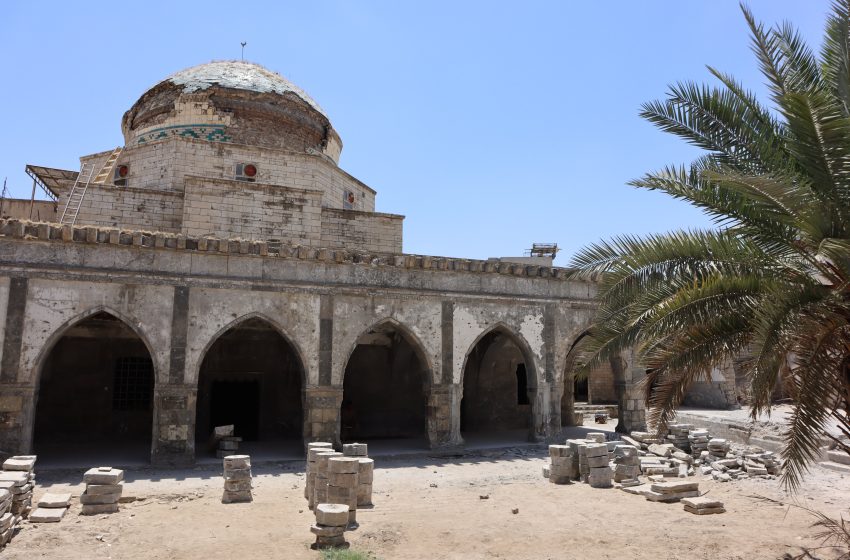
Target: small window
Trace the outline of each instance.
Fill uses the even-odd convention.
[[[344,191],[343,204],[343,209],[349,210],[353,209],[356,201],[356,197],[354,191]]]
[[[117,360],[114,374],[113,395],[113,409],[123,411],[150,410],[151,406],[154,383],[152,362],[150,358],[144,357],[124,357]]]
[[[517,405],[526,405],[530,404],[528,396],[527,377],[526,366],[522,363],[517,365],[516,373],[517,383]]]
[[[114,168],[113,177],[113,184],[116,186],[127,186],[129,173],[129,166],[125,164],[118,165]]]
[[[256,164],[250,163],[238,163],[235,167],[235,179],[239,181],[251,182],[255,182],[258,171]]]

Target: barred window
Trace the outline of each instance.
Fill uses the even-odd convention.
[[[151,406],[152,394],[154,385],[152,360],[148,357],[124,357],[117,360],[114,374],[113,395],[113,409],[126,411],[135,410],[149,410]]]

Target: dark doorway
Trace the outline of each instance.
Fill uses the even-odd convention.
[[[581,379],[575,379],[574,384],[574,398],[576,402],[588,402],[588,379],[589,378],[585,377]]]
[[[259,438],[260,385],[258,380],[234,381],[219,381],[212,382],[210,404],[210,415],[213,426],[234,425],[234,431],[246,440],[251,442]]]
[[[291,344],[269,323],[259,318],[252,318],[242,322],[222,334],[211,346],[204,357],[199,371],[196,425],[196,447],[199,455],[213,452],[207,446],[214,427],[231,424],[235,426],[234,434],[246,442],[301,442],[303,435],[303,370],[301,362]]]
[[[461,431],[465,433],[490,433],[520,430],[527,430],[531,427],[532,409],[528,394],[529,382],[527,368],[522,351],[509,334],[501,331],[494,331],[485,335],[469,353],[464,370],[463,397],[461,404]]]
[[[427,431],[427,406],[426,387],[428,376],[426,364],[421,354],[404,333],[391,324],[385,324],[374,328],[360,337],[348,361],[344,376],[344,391],[341,409],[341,436],[344,441],[379,439],[417,439],[425,443]]]
[[[84,453],[96,453],[101,457],[118,457],[129,462],[145,462],[149,461],[153,411],[153,395],[155,379],[153,362],[145,344],[127,324],[107,312],[99,312],[68,329],[49,352],[41,369],[37,396],[33,444],[34,452],[47,460],[61,462]]]

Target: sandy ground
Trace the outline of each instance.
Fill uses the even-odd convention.
[[[449,459],[376,460],[373,509],[358,511],[359,529],[346,533],[354,548],[372,552],[381,559],[608,559],[745,559],[778,558],[800,546],[813,546],[811,517],[801,510],[758,500],[757,495],[791,502],[774,480],[747,480],[721,484],[697,475],[702,491],[726,503],[727,514],[701,517],[684,512],[681,504],[660,504],[614,489],[594,489],[584,484],[553,486],[540,473],[547,460],[542,448],[513,449]],[[171,471],[143,469],[128,471],[125,493],[138,499],[122,506],[120,513],[104,516],[81,516],[77,499],[61,524],[26,524],[0,556],[9,559],[55,558],[178,559],[249,558],[316,559],[319,553],[310,550],[312,516],[303,497],[304,476],[296,463],[254,466],[255,503],[222,505],[220,470],[210,467]],[[806,488],[796,499],[804,505],[836,515],[850,506],[850,477],[815,467]],[[71,490],[76,497],[82,491],[81,470],[38,472],[37,498],[48,490]]]

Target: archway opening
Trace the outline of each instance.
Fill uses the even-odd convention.
[[[488,440],[494,438],[527,440],[533,425],[533,395],[535,384],[531,365],[527,361],[522,350],[510,334],[499,329],[486,334],[476,343],[467,356],[463,377],[463,397],[461,403],[461,432],[468,445],[475,445],[478,439]]]
[[[301,456],[303,436],[303,366],[293,346],[271,325],[263,319],[250,318],[224,332],[210,347],[204,357],[199,371],[196,416],[196,453],[198,457],[215,455],[216,443],[213,437],[214,427],[234,425],[234,436],[241,438],[239,451],[267,458]]]
[[[346,365],[343,384],[343,397],[340,415],[341,440],[346,441],[359,441],[382,440],[375,443],[380,447],[426,447],[428,443],[427,434],[428,417],[427,390],[430,376],[424,354],[416,342],[406,333],[391,323],[385,323],[371,329],[359,337]]]
[[[131,464],[149,462],[153,419],[153,397],[155,374],[151,356],[145,344],[132,328],[109,312],[98,312],[69,328],[48,353],[41,368],[34,425],[33,448],[41,463],[77,467],[78,463]]]

